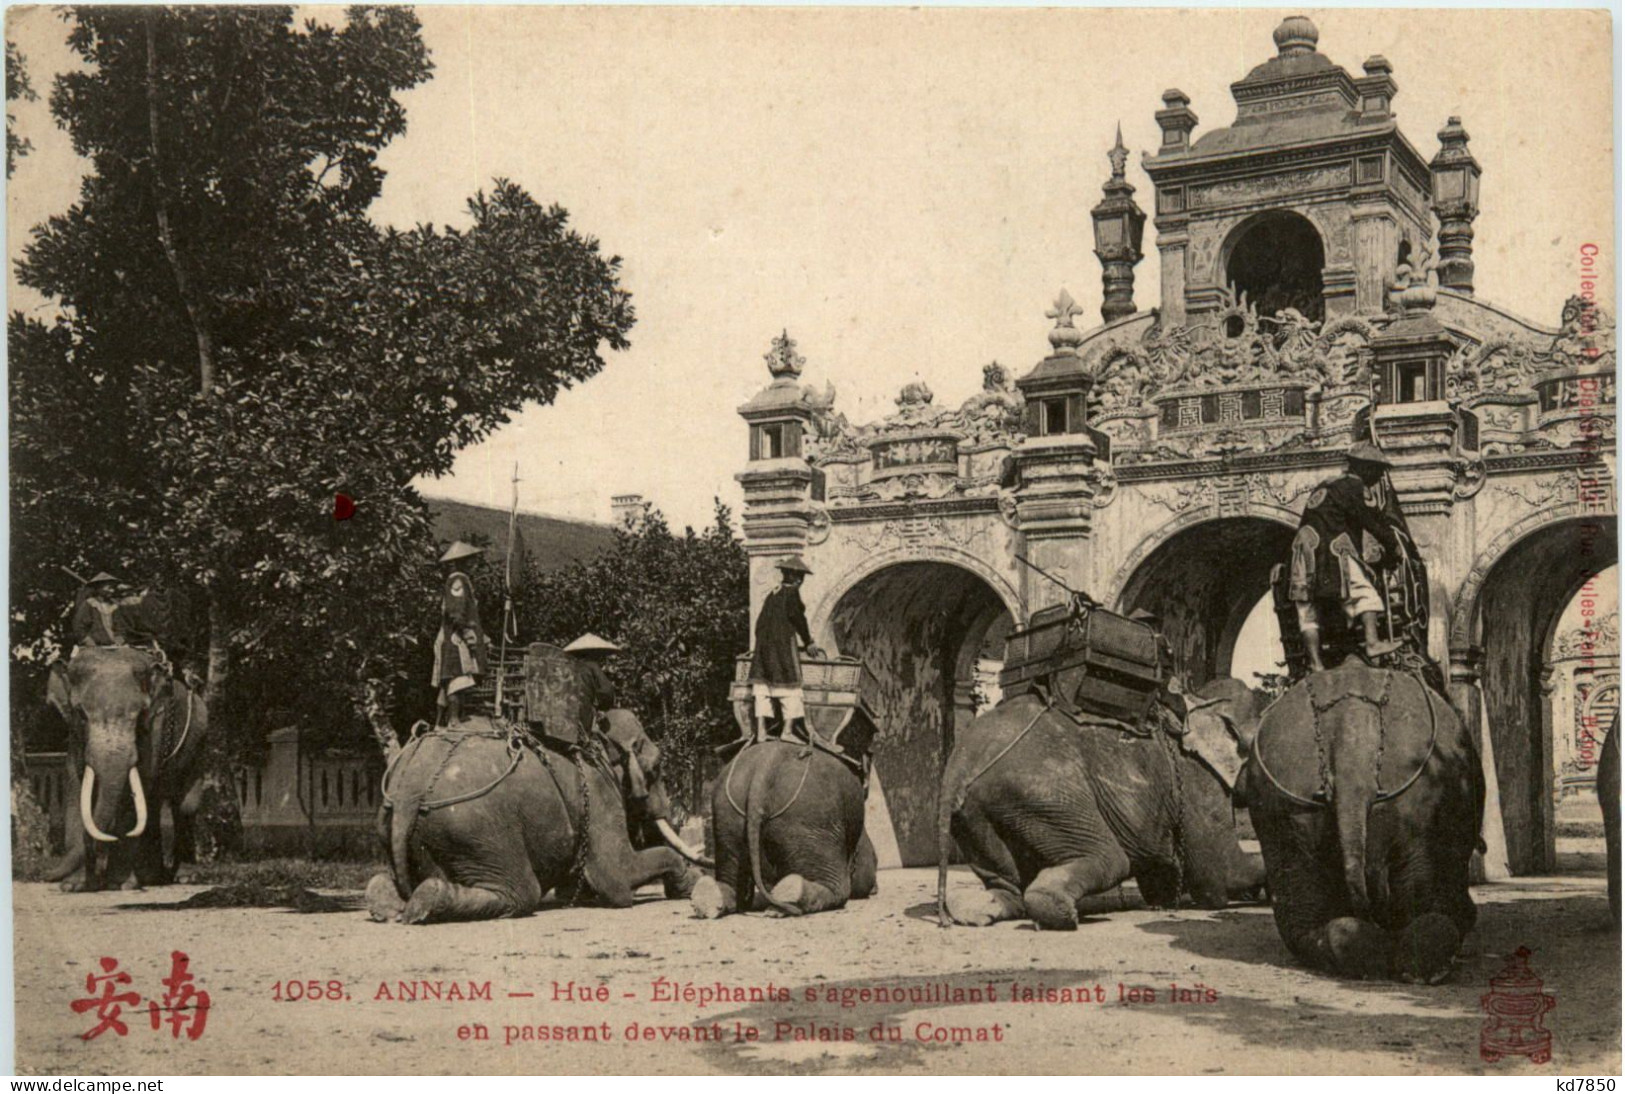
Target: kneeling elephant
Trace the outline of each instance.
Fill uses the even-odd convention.
[[[1079,724],[1032,693],[1009,699],[973,721],[956,742],[942,781],[939,826],[939,923],[979,926],[1028,917],[1041,929],[1076,929],[1080,903],[1133,877],[1148,904],[1173,905],[1184,891],[1205,907],[1222,907],[1231,896],[1255,892],[1262,880],[1261,865],[1240,850],[1235,834],[1230,793],[1241,765],[1237,744],[1252,735],[1263,698],[1237,680],[1215,680],[1187,697],[1188,713],[1179,736],[1158,725],[1148,737],[1136,736],[1110,724]],[[979,890],[947,890],[950,835],[984,886]]]
[[[1291,953],[1305,965],[1340,976],[1437,982],[1447,974],[1462,939],[1475,923],[1476,912],[1469,894],[1469,862],[1479,840],[1485,784],[1473,736],[1448,702],[1416,676],[1348,662],[1336,669],[1314,673],[1288,690],[1263,716],[1244,777],[1245,794],[1263,852],[1278,930]]]
[[[637,888],[660,879],[668,898],[686,898],[700,875],[687,862],[705,862],[682,842],[665,818],[666,791],[659,770],[659,747],[645,737],[629,712],[613,711],[610,731],[619,756],[597,756],[592,748],[573,755],[550,741],[541,742],[482,716],[423,734],[405,746],[386,776],[386,800],[380,816],[380,831],[389,848],[392,873],[375,876],[366,890],[371,918],[415,923],[521,916],[533,912],[548,891],[618,907],[631,906]],[[668,844],[638,849],[650,827]]]
[[[866,898],[875,892],[876,856],[863,827],[865,794],[862,781],[845,760],[822,748],[776,739],[744,747],[718,779],[713,794],[713,828],[716,852],[716,879],[702,879],[693,892],[694,912],[704,919],[752,909],[759,891],[777,912],[796,916],[840,908],[851,898]]]

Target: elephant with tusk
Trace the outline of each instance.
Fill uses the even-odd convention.
[[[1240,849],[1235,832],[1231,799],[1264,697],[1237,680],[1221,678],[1184,697],[1188,714],[1176,733],[1159,724],[1142,738],[1116,723],[1080,724],[1032,693],[1013,697],[977,718],[960,736],[945,768],[939,803],[939,925],[979,926],[1026,917],[1041,929],[1073,930],[1090,897],[1108,892],[1132,876],[1148,904],[1173,905],[1187,892],[1203,907],[1221,907],[1232,897],[1256,893],[1262,886],[1262,863]],[[949,889],[946,877],[952,841],[956,842],[982,885],[978,890]]]
[[[629,711],[616,710],[606,716],[614,755],[600,756],[594,746],[574,752],[551,738],[540,740],[484,715],[414,737],[399,753],[387,773],[378,827],[393,869],[370,880],[366,896],[371,919],[414,924],[524,916],[534,911],[550,890],[565,899],[629,908],[639,887],[659,879],[669,899],[687,898],[709,860],[684,842],[672,826],[659,748]]]
[[[47,686],[47,702],[67,721],[70,770],[80,781],[76,812],[68,831],[80,830],[83,840],[69,839],[68,855],[49,875],[66,889],[91,891],[122,884],[148,885],[172,882],[179,864],[192,854],[191,826],[201,798],[202,759],[207,729],[206,705],[186,684],[172,678],[148,652],[128,646],[85,646],[52,669]],[[174,833],[173,861],[165,862],[160,811],[168,804]]]

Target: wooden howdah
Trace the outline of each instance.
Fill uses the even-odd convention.
[[[832,747],[852,755],[868,754],[876,730],[879,683],[874,674],[856,658],[801,659],[803,699],[809,724],[818,737]],[[744,736],[754,733],[754,705],[752,684],[749,679],[752,656],[746,653],[736,660],[736,672],[730,691],[736,718]]]
[[[1154,626],[1095,606],[1062,604],[1036,611],[1026,627],[1012,632],[1007,640],[1005,665],[1000,675],[1000,688],[1007,697],[1025,693],[1041,682],[1052,689],[1058,699],[1086,713],[1137,724],[1148,714],[1171,670],[1165,644]]]
[[[536,642],[526,648],[520,679],[512,682],[521,686],[523,698],[522,720],[546,735],[573,744],[593,720],[592,700],[574,658],[559,647],[548,643]]]

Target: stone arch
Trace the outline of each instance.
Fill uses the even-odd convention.
[[[845,595],[865,578],[883,569],[907,562],[940,562],[966,570],[987,584],[1018,623],[1024,621],[1027,613],[1023,598],[1008,576],[988,564],[984,558],[960,549],[946,546],[929,545],[891,548],[868,555],[860,562],[841,573],[817,601],[809,615],[810,628],[818,639],[828,644],[834,637],[829,629],[834,608]]]
[[[1456,598],[1452,622],[1452,648],[1482,647],[1479,685],[1503,818],[1508,866],[1514,874],[1539,874],[1556,867],[1556,840],[1552,709],[1544,677],[1557,625],[1569,602],[1593,579],[1618,561],[1618,531],[1612,514],[1585,512],[1579,503],[1567,503],[1538,510],[1504,530],[1478,558]]]
[[[1020,600],[1008,583],[984,564],[952,549],[916,547],[881,553],[849,571],[818,604],[814,630],[842,653],[862,659],[879,682],[872,790],[883,796],[884,814],[871,807],[871,821],[887,818],[891,831],[876,836],[877,850],[896,846],[896,865],[925,865],[936,862],[937,795],[941,771],[954,742],[955,731],[975,715],[974,671],[981,652],[1022,618]]]
[[[1244,512],[1220,515],[1209,510],[1176,518],[1142,541],[1112,581],[1110,602],[1124,613],[1140,607],[1158,614],[1174,651],[1176,666],[1192,685],[1227,674],[1235,642],[1247,617],[1268,588],[1269,572],[1276,563],[1286,561],[1298,516],[1273,506],[1255,506]]]
[[[1254,214],[1232,228],[1220,248],[1218,270],[1220,282],[1244,294],[1260,315],[1270,315],[1292,307],[1314,322],[1325,316],[1323,272],[1328,263],[1329,247],[1320,227],[1309,217],[1294,210],[1276,209]]]

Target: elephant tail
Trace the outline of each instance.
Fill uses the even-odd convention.
[[[761,831],[767,807],[768,787],[776,768],[770,753],[752,772],[746,795],[746,827],[747,847],[754,885],[771,905],[787,915],[798,916],[803,913],[799,907],[775,899],[764,882],[761,864]],[[784,745],[757,747],[774,747],[784,752]],[[809,758],[802,762],[811,762]]]
[[[1342,860],[1345,885],[1352,912],[1357,918],[1367,918],[1371,912],[1367,881],[1367,841],[1369,818],[1375,792],[1373,776],[1367,772],[1374,770],[1373,749],[1365,747],[1340,747],[1334,761],[1332,803]],[[1345,725],[1345,729],[1355,729],[1355,734],[1345,734],[1339,743],[1347,745],[1358,739],[1363,745],[1367,736],[1375,738],[1376,726],[1369,727],[1370,733],[1360,732],[1367,728],[1356,721],[1353,726]]]

